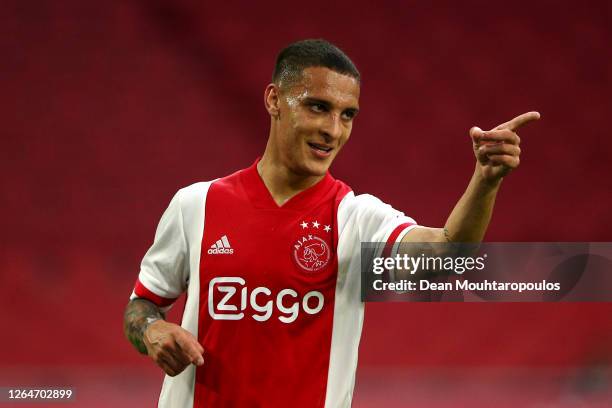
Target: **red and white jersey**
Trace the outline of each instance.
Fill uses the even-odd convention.
[[[347,407],[351,405],[363,317],[364,304],[361,300],[360,242],[386,242],[390,245],[400,241],[415,224],[414,220],[370,195],[354,195],[348,186],[328,174],[317,184],[295,196],[280,207],[275,203],[254,165],[219,180],[194,184],[178,191],[160,221],[153,244],[143,259],[139,276],[132,296],[149,299],[161,307],[168,307],[186,290],[188,295],[181,326],[195,335],[204,348],[204,364],[200,367],[190,366],[178,376],[165,378],[159,402],[159,407]]]

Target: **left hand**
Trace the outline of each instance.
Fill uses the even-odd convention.
[[[519,166],[520,161],[519,157],[521,152],[519,145],[520,139],[516,131],[521,127],[530,122],[540,119],[540,113],[533,111],[522,114],[488,131],[483,131],[477,127],[471,127],[469,134],[472,139],[474,152],[477,160],[477,166],[476,171],[479,171],[484,180],[488,182],[498,182],[513,170]]]

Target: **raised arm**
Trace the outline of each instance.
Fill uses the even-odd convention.
[[[477,127],[473,127],[469,133],[471,138],[476,161],[474,173],[466,190],[450,214],[443,228],[418,227],[406,234],[403,242],[480,242],[483,238],[491,218],[496,196],[503,178],[520,164],[520,138],[516,132],[519,128],[528,123],[539,119],[541,115],[537,112],[527,112],[488,131],[483,131]]]
[[[124,332],[127,338],[140,353],[149,355],[153,361],[169,375],[174,376],[180,373],[190,364],[202,365],[204,361],[203,356],[203,348],[192,334],[178,325],[165,321],[165,316],[155,304],[143,298],[137,298],[129,301],[124,314]]]

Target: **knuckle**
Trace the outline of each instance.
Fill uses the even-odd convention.
[[[183,342],[183,340],[182,336],[178,335],[173,336],[172,340],[172,344],[175,345],[182,346]]]
[[[170,352],[174,349],[174,344],[175,343],[167,341],[169,342],[164,342],[161,346],[161,348],[163,351]]]
[[[189,340],[189,337],[185,331],[181,331],[176,333],[175,337],[177,341],[179,340],[184,342]]]

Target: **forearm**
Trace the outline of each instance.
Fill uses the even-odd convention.
[[[496,196],[503,178],[519,166],[521,150],[519,146],[520,139],[516,131],[525,124],[539,119],[541,115],[537,112],[527,112],[488,131],[483,131],[476,126],[469,130],[476,161],[476,167],[471,180],[465,192],[452,211],[442,229],[436,228],[421,227],[415,228],[403,237],[403,242],[454,242],[473,243],[482,241],[491,218]]]
[[[466,190],[453,209],[446,222],[443,231],[445,240],[451,242],[478,242],[482,241],[491,218],[496,196],[501,183],[501,178],[494,182],[486,181],[476,169]]]
[[[164,314],[159,309],[156,305],[145,299],[137,298],[130,301],[127,306],[124,315],[124,333],[126,337],[139,352],[143,354],[147,354],[147,350],[143,338],[145,330],[152,321],[165,318]]]

